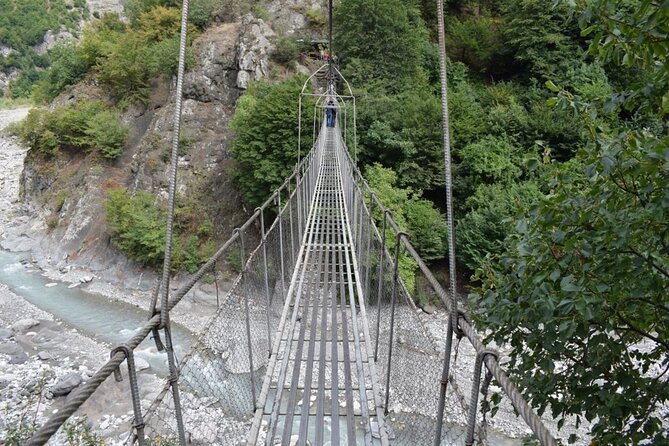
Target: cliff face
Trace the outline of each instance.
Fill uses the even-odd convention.
[[[73,266],[88,269],[99,277],[125,286],[146,289],[153,285],[154,273],[129,260],[112,245],[106,230],[104,204],[108,189],[116,187],[149,191],[163,200],[167,199],[169,151],[173,129],[175,79],[154,80],[150,102],[144,107],[131,106],[124,114],[123,120],[131,126],[129,141],[122,156],[113,162],[92,155],[62,153],[47,163],[29,151],[21,179],[21,192],[23,211],[32,217],[15,225],[11,235],[2,241],[2,246],[9,249],[34,250],[37,260],[64,272]],[[228,124],[233,115],[236,101],[251,80],[267,78],[270,74],[270,60],[275,32],[269,24],[248,14],[238,22],[218,24],[208,29],[193,42],[193,50],[197,64],[185,77],[183,119],[181,140],[185,149],[179,159],[178,192],[190,200],[200,200],[214,224],[217,241],[226,240],[234,229],[249,216],[237,189],[229,177],[234,163],[229,150],[231,135]],[[273,24],[282,23],[282,33],[293,33],[306,23],[303,11],[315,5],[299,2],[301,12],[280,6],[285,2],[273,2],[271,6]],[[104,98],[105,94],[89,79],[68,91],[55,100],[52,107],[84,98]]]

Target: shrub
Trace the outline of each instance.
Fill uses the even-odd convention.
[[[32,92],[33,98],[36,102],[46,103],[52,100],[68,86],[75,84],[83,78],[87,72],[90,66],[84,60],[75,44],[70,42],[57,45],[49,51],[51,60],[51,67],[44,73]]]
[[[264,21],[267,21],[271,19],[271,15],[267,9],[260,5],[256,5],[253,9],[253,15],[257,18]]]
[[[189,16],[189,21],[199,29],[204,29],[210,22],[212,17],[216,11],[219,1],[217,0],[195,0],[190,3]]]
[[[375,192],[382,204],[392,212],[393,218],[400,228],[408,233],[412,244],[425,261],[443,258],[446,253],[446,246],[447,226],[443,217],[430,201],[420,198],[420,193],[415,192],[409,188],[404,189],[397,186],[398,176],[393,170],[383,167],[379,164],[374,164],[368,168],[365,174],[370,186]]]
[[[133,197],[125,189],[110,189],[108,193],[108,198],[105,203],[105,207],[107,218],[107,230],[111,237],[112,243],[131,258],[151,266],[158,266],[163,262],[165,237],[165,211],[155,203],[155,198],[149,193],[142,191],[137,191]]]
[[[55,133],[48,128],[51,126],[52,114],[47,110],[34,108],[30,111],[25,119],[19,124],[11,128],[12,133],[19,137],[24,144],[43,155],[49,157],[57,154],[59,147],[59,142]]]
[[[486,136],[478,142],[467,145],[458,152],[458,158],[462,160],[458,166],[456,189],[461,196],[470,196],[480,184],[513,184],[521,175],[521,170],[518,166],[519,158],[516,149],[504,139],[492,136]]]
[[[311,8],[306,11],[306,15],[307,21],[310,27],[314,28],[317,30],[322,30],[327,23],[327,19],[323,14],[320,8]]]
[[[25,120],[15,127],[13,131],[29,148],[36,151],[45,156],[55,156],[59,150],[76,150],[86,152],[96,151],[106,158],[116,158],[121,154],[128,135],[128,128],[121,122],[119,112],[108,110],[105,104],[99,101],[83,101],[73,106],[61,106],[52,111],[41,109],[35,109],[31,110]]]
[[[498,35],[496,22],[493,18],[484,16],[462,20],[452,16],[448,21],[447,40],[446,42],[449,54],[468,65],[473,69],[480,71],[489,71],[491,62],[494,56],[499,52],[500,40]]]
[[[284,180],[291,172],[297,160],[298,130],[296,123],[298,119],[297,99],[305,78],[300,76],[277,84],[262,82],[252,83],[246,93],[239,100],[230,126],[236,133],[232,145],[232,154],[238,165],[234,174],[234,178],[245,198],[252,206],[260,205]],[[302,155],[306,155],[307,143],[311,138],[311,119],[308,115],[303,117],[302,134]],[[311,110],[314,102],[310,99],[306,99],[303,104],[303,110]]]
[[[179,34],[181,27],[181,13],[179,9],[175,8],[169,8],[161,6],[157,6],[140,14],[135,25],[139,37],[146,42],[158,42],[165,39],[170,39]]]
[[[276,47],[272,55],[272,59],[281,64],[287,64],[297,59],[299,56],[301,48],[295,37],[289,36],[283,36],[278,39],[276,43]]]
[[[102,59],[98,59],[95,66],[98,72],[98,79],[107,86],[111,93],[116,99],[129,98],[145,103],[148,99],[150,70],[146,60],[147,54],[145,42],[135,33],[126,33],[118,36],[117,41],[111,45],[109,53]]]
[[[176,75],[178,67],[180,37],[178,36],[163,40],[152,45],[147,52],[147,62],[151,76],[165,75],[166,76]],[[192,50],[189,46],[186,50],[185,66],[186,70],[190,69],[195,63],[195,59]]]
[[[87,126],[85,133],[88,138],[88,143],[92,149],[100,152],[104,157],[112,159],[116,158],[122,154],[125,142],[128,136],[129,131],[128,127],[121,123],[117,113],[106,110],[93,115],[87,122]]]

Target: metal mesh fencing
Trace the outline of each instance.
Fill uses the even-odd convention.
[[[370,334],[384,401],[385,424],[391,444],[403,445],[430,444],[456,445],[509,443],[514,438],[520,442],[525,436],[538,439],[543,444],[555,444],[552,436],[513,386],[500,386],[500,382],[511,383],[498,364],[497,353],[484,346],[462,312],[458,312],[452,301],[413,248],[408,237],[399,227],[365,182],[346,149],[339,155],[343,173],[346,202],[352,214],[351,229],[355,239],[357,261],[362,279]],[[431,315],[416,306],[417,301],[427,304]]]
[[[247,223],[236,231],[236,239],[229,249],[230,257],[238,261],[241,269],[239,277],[211,320],[199,336],[191,350],[180,362],[179,383],[186,441],[190,444],[225,445],[238,444],[243,441],[249,429],[284,306],[285,298],[300,248],[310,201],[315,185],[320,157],[319,150],[313,150],[296,174],[287,181],[254,215]],[[170,444],[179,438],[174,399],[167,382],[164,389],[148,411],[146,432],[148,444]],[[261,243],[252,250],[248,250],[248,242],[258,231],[261,235]],[[266,219],[272,221],[266,228]]]

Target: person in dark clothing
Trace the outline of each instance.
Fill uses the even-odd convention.
[[[326,123],[327,127],[334,128],[335,124],[336,116],[336,111],[334,102],[330,99],[327,103],[326,108]]]

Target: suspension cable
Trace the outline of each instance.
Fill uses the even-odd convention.
[[[446,57],[445,44],[445,32],[444,9],[443,0],[438,0],[438,27],[440,62],[440,69],[442,112],[443,140],[444,150],[445,183],[447,204],[448,246],[449,268],[449,276],[451,308],[450,312],[457,312],[456,285],[456,274],[454,230],[453,205],[452,184],[451,151],[449,121],[448,98],[448,87]]]
[[[177,175],[177,169],[179,142],[182,118],[183,88],[187,35],[189,0],[183,0],[177,79],[173,134],[172,139],[170,174],[167,217],[165,241],[165,249],[162,276],[159,287],[160,293],[161,328],[168,324],[168,315],[167,306],[172,256],[174,215]],[[152,313],[155,314],[157,302],[153,301],[151,307]]]

